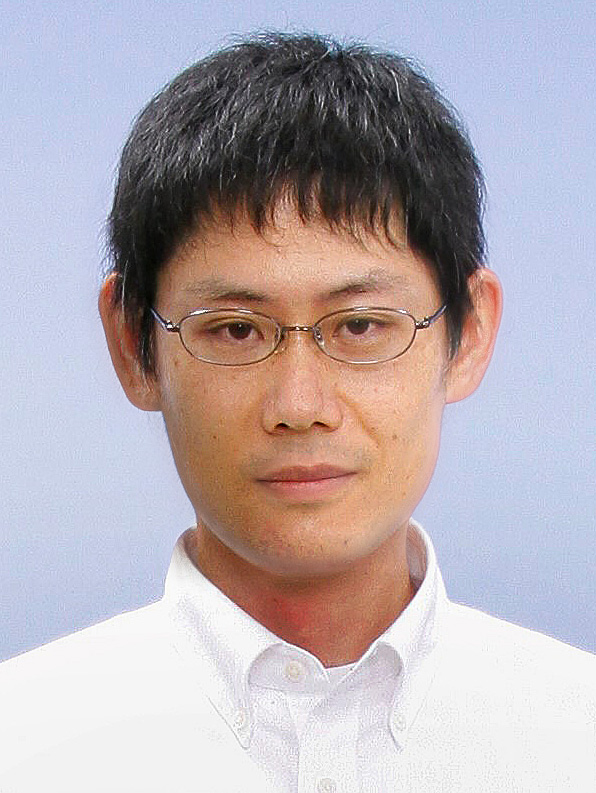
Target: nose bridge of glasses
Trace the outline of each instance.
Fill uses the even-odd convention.
[[[294,332],[311,334],[317,345],[320,349],[324,351],[323,341],[323,337],[318,324],[309,326],[301,325],[290,325],[280,326],[279,334],[279,340],[278,349],[284,348],[288,338],[288,334]]]
[[[280,327],[280,333],[282,338],[286,337],[289,332],[300,332],[311,333],[316,342],[319,343],[322,341],[322,336],[320,328],[318,324],[309,326],[299,325],[288,325]]]

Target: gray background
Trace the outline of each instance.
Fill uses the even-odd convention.
[[[491,264],[500,275],[507,295],[502,330],[491,370],[476,396],[447,410],[443,447],[435,479],[416,514],[434,538],[450,596],[594,651],[596,647],[596,539],[594,509],[596,383],[594,297],[596,284],[593,245],[596,183],[594,50],[596,29],[594,2],[463,2],[262,2],[18,2],[11,0],[0,7],[2,137],[0,141],[2,254],[0,396],[2,451],[0,458],[0,659],[159,597],[174,539],[192,522],[192,511],[177,480],[159,416],[137,412],[121,394],[106,351],[95,302],[103,260],[102,225],[109,206],[115,163],[135,113],[174,73],[236,34],[260,28],[308,29],[366,41],[416,57],[463,113],[484,165],[489,188],[487,223]]]

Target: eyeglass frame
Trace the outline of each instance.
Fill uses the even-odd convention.
[[[374,306],[358,306],[331,312],[318,319],[316,323],[310,326],[294,325],[282,325],[276,320],[268,315],[248,309],[223,307],[215,309],[205,308],[195,309],[187,314],[177,323],[162,317],[155,308],[150,307],[151,313],[164,330],[171,333],[177,333],[183,347],[192,358],[196,360],[218,366],[249,366],[266,360],[278,351],[288,332],[310,332],[317,346],[327,357],[342,363],[347,363],[353,365],[367,365],[387,362],[401,357],[412,347],[418,331],[429,328],[443,315],[447,308],[448,303],[443,303],[437,311],[418,320],[406,309],[396,309]],[[181,332],[181,326],[184,321],[194,316],[211,313],[229,312],[242,315],[263,317],[273,322],[276,326],[278,337],[273,349],[266,355],[253,361],[242,363],[226,363],[213,361],[199,357],[192,353],[186,345]],[[414,323],[414,331],[407,347],[395,356],[371,361],[351,361],[331,355],[323,346],[323,340],[318,327],[320,323],[332,316],[345,313],[376,310],[387,311],[411,318]]]

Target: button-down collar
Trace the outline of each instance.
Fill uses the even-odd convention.
[[[241,790],[305,793],[353,793],[370,790],[439,793],[481,790],[492,793],[559,791],[593,792],[596,778],[594,657],[544,636],[446,601],[430,544],[420,530],[413,528],[409,540],[410,573],[421,582],[415,598],[395,622],[355,664],[326,671],[314,656],[275,637],[239,609],[197,572],[180,546],[175,552],[165,600],[110,620],[7,662],[0,673],[0,789],[23,793],[44,790],[74,793],[111,790],[180,793],[198,788],[219,793]]]
[[[235,605],[194,566],[185,549],[185,533],[176,544],[166,582],[165,598],[175,629],[175,643],[179,651],[196,671],[197,680],[244,747],[249,748],[254,725],[253,687],[269,688],[293,694],[299,693],[320,699],[341,685],[348,690],[382,684],[392,703],[387,714],[389,729],[398,748],[402,748],[434,674],[436,660],[433,655],[446,596],[431,541],[418,524],[411,522],[407,546],[410,574],[417,591],[411,602],[398,618],[369,648],[338,682],[337,675],[329,674],[315,656],[282,640]]]

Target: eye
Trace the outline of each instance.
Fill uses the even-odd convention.
[[[246,322],[230,322],[219,327],[227,332],[232,339],[239,341],[248,339],[253,331],[256,331],[256,327]]]
[[[242,317],[243,318],[227,318],[211,322],[203,328],[203,332],[215,342],[222,343],[257,343],[263,340],[264,336],[263,332],[259,325]]]
[[[377,315],[349,315],[340,319],[337,323],[334,335],[346,341],[361,339],[364,340],[385,332],[387,328],[387,322],[382,318]]]
[[[343,326],[349,333],[356,336],[365,334],[371,327],[373,323],[370,319],[358,317],[346,321]]]
[[[269,329],[265,322],[253,317],[224,312],[207,312],[189,316],[183,323],[184,344],[202,349],[205,344],[210,350],[216,347],[241,347],[260,345],[269,336]]]

